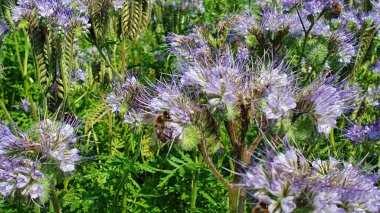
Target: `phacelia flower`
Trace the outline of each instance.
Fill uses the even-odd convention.
[[[334,31],[334,32],[330,34],[330,39],[335,46],[337,54],[339,57],[339,62],[346,64],[349,64],[354,56],[355,56],[357,51],[356,42],[354,35],[348,32],[345,29],[341,28]]]
[[[362,125],[362,126],[355,124],[346,130],[344,136],[349,140],[355,143],[359,143],[367,140],[368,141],[372,141],[380,139],[380,120],[378,120],[369,125]]]
[[[26,195],[30,194],[31,198],[34,199],[41,196],[44,192],[43,188],[39,188],[38,192],[34,192],[33,186],[42,183],[44,176],[41,172],[36,169],[37,164],[28,159],[24,158],[14,157],[16,158],[9,158],[3,155],[0,155],[1,164],[0,167],[0,193],[5,197],[12,195],[16,190],[22,191],[22,194]]]
[[[357,93],[357,89],[354,87],[346,89],[341,88],[344,85],[335,85],[332,83],[333,77],[329,77],[327,80],[324,76],[323,79],[319,79],[304,89],[303,97],[301,97],[300,103],[301,111],[305,111],[310,113],[314,118],[316,120],[319,132],[327,134],[330,133],[332,127],[335,127],[337,122],[337,118],[343,114],[347,110],[351,108],[354,101],[358,98]]]
[[[121,86],[119,82],[114,82],[114,90],[110,93],[106,99],[108,104],[111,108],[112,112],[117,112],[121,113],[124,117],[124,122],[134,124],[136,127],[140,121],[142,121],[145,115],[144,110],[141,103],[147,93],[145,86],[140,83],[134,76],[129,74],[125,81]]]
[[[266,117],[269,119],[277,119],[288,114],[290,110],[295,108],[296,107],[296,103],[289,90],[285,87],[278,89],[276,89],[268,95],[265,99],[265,100],[267,104],[264,108],[264,112],[266,113]]]
[[[287,143],[283,152],[275,151],[269,151],[261,156],[265,156],[252,165],[246,167],[246,172],[242,174],[243,178],[244,188],[250,192],[263,206],[267,206],[269,212],[291,212],[296,209],[306,208],[311,212],[345,212],[349,209],[351,211],[378,212],[380,209],[380,189],[376,186],[377,176],[365,174],[359,167],[359,165],[353,165],[349,163],[340,161],[331,157],[327,160],[316,159],[310,163],[303,155],[300,150],[292,147]]]
[[[112,5],[113,3],[114,8],[116,11],[122,9],[126,1],[127,0],[112,0]]]

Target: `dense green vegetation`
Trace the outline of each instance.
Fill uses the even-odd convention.
[[[23,157],[36,162],[31,167],[42,172],[45,178],[27,178],[44,188],[44,192],[33,198],[33,185],[21,186],[17,181],[12,192],[4,197],[5,185],[0,185],[0,212],[250,212],[261,203],[244,181],[248,165],[266,159],[267,147],[276,146],[275,150],[283,151],[283,142],[299,148],[309,161],[333,158],[359,165],[365,173],[378,173],[380,130],[379,110],[380,72],[380,37],[378,31],[380,20],[378,1],[337,1],[312,15],[306,13],[304,0],[284,11],[286,1],[216,0],[197,1],[193,0],[154,1],[142,0],[112,1],[108,0],[68,1],[40,1],[22,15],[16,17],[17,9],[28,1],[1,0],[0,37],[0,122],[0,155],[7,159]],[[224,80],[235,78],[244,82],[254,82],[235,90],[249,89],[251,99],[239,96],[233,97],[208,91],[214,89],[197,87],[189,84],[178,90],[186,96],[180,102],[196,111],[190,116],[191,124],[184,127],[179,135],[173,136],[177,127],[157,126],[157,117],[172,109],[155,111],[144,105],[147,115],[136,123],[126,121],[132,110],[136,95],[143,104],[160,96],[160,88],[172,82],[184,82],[182,73],[197,68],[207,70],[214,65],[227,66],[229,56],[234,61],[230,67],[253,75],[227,76]],[[263,70],[275,70],[290,79],[285,93],[291,96],[279,115],[270,108],[271,84],[257,90]],[[318,87],[324,83],[334,90],[325,103],[339,95],[339,99],[335,104],[341,110],[333,120],[321,121],[323,116],[316,108]],[[45,149],[40,141],[46,141],[51,137],[65,144],[65,154],[57,157],[52,148]],[[348,132],[354,124],[369,126],[371,135],[354,141]],[[9,151],[5,144],[12,140],[6,128],[23,144]],[[59,6],[72,9],[66,22],[60,24]],[[50,15],[41,15],[41,3],[48,5],[57,2]],[[139,87],[131,92],[126,88],[133,75],[139,82]],[[284,21],[283,14],[290,14],[301,23],[295,26]],[[112,94],[126,97],[120,98],[125,104],[116,108],[111,99]],[[2,173],[5,169],[0,166],[0,184],[10,179]],[[248,55],[241,63],[239,53],[246,50]],[[274,8],[279,9],[270,16],[264,13]],[[76,170],[62,167],[63,163],[74,166]],[[347,17],[356,14],[360,23]],[[194,58],[185,56],[187,48],[192,53]],[[278,29],[272,29],[277,21],[282,23]],[[86,11],[80,12],[81,1],[86,7]],[[230,88],[222,83],[223,93]],[[74,20],[74,15],[88,20]],[[36,149],[31,141],[39,141]],[[358,12],[369,13],[365,18]],[[36,150],[47,150],[45,155]],[[150,95],[139,96],[141,91]],[[240,100],[227,102],[228,98]],[[286,212],[281,207],[277,212]]]

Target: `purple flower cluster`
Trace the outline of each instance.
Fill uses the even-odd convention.
[[[305,110],[305,112],[310,113],[317,123],[319,132],[327,134],[330,132],[332,127],[335,127],[337,118],[343,114],[347,110],[351,109],[353,103],[358,100],[357,88],[353,87],[345,89],[343,84],[333,84],[334,76],[327,78],[323,75],[321,78],[316,80],[310,85],[304,89],[301,95],[300,100],[300,111]]]
[[[48,181],[44,177],[58,171],[49,169],[53,165],[58,164],[60,172],[70,172],[74,171],[76,163],[82,158],[79,155],[79,150],[75,148],[71,148],[72,144],[76,142],[75,130],[73,126],[65,123],[47,119],[40,122],[25,133],[20,131],[16,137],[5,125],[0,124],[0,158],[2,162],[0,169],[0,192],[5,196],[11,195],[16,190],[20,189],[23,195],[29,195],[33,199],[41,197],[46,190],[45,183]]]
[[[362,126],[355,124],[351,126],[351,127],[347,129],[344,135],[347,139],[355,143],[360,143],[364,141],[372,141],[379,140],[380,138],[380,120],[378,120],[369,125],[362,125]]]
[[[1,165],[0,163],[0,193],[5,197],[12,195],[16,190],[20,190],[22,195],[27,196],[29,195],[32,199],[35,199],[42,196],[45,193],[43,180],[44,176],[40,171],[36,169],[37,165],[29,159],[15,158],[9,158],[0,154]]]
[[[40,1],[34,0],[22,0],[17,2],[17,5],[13,8],[12,13],[12,18],[14,22],[18,22],[22,20],[30,20],[31,17],[36,17],[41,20],[49,26],[56,27],[61,27],[66,29],[71,28],[78,27],[87,28],[89,23],[88,17],[84,15],[84,13],[77,9],[72,5],[76,3],[82,1],[74,1],[44,0]]]
[[[263,205],[268,207],[269,212],[291,212],[297,208],[309,208],[309,211],[320,212],[378,212],[380,209],[380,189],[376,186],[377,176],[366,175],[357,165],[353,165],[349,163],[341,162],[331,157],[327,160],[317,159],[310,163],[302,154],[300,150],[287,146],[283,153],[279,152],[268,152],[265,159],[260,159],[261,162],[247,167],[247,171],[243,176],[244,185],[246,189],[253,192],[252,195]]]
[[[125,81],[121,86],[119,82],[115,82],[114,87],[114,91],[110,93],[106,99],[108,103],[111,108],[112,112],[117,112],[121,113],[124,117],[124,122],[132,124],[136,126],[140,125],[146,115],[141,105],[141,101],[146,93],[147,92],[145,86],[138,82],[138,80],[133,76],[129,75]]]

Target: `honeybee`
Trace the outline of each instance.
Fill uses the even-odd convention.
[[[342,4],[339,2],[336,1],[332,3],[331,9],[330,11],[333,18],[337,18],[339,17],[341,13],[343,8],[342,9]]]
[[[267,205],[265,205],[265,204],[261,202],[262,203],[260,203],[252,209],[252,213],[269,213]]]
[[[172,120],[172,119],[169,112],[168,111],[164,111],[164,112],[156,117],[155,122],[155,131],[156,135],[161,141],[165,142],[172,139],[172,129],[168,127],[168,122],[171,122]]]
[[[63,118],[64,122],[69,124],[72,125],[78,125],[80,122],[77,116],[72,112],[64,112],[64,116]]]

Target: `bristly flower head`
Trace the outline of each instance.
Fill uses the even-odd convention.
[[[192,124],[192,115],[197,111],[196,107],[186,94],[185,90],[182,90],[178,82],[173,81],[172,83],[167,83],[161,82],[157,85],[152,85],[153,90],[151,94],[146,96],[142,101],[148,114],[154,115],[156,117],[166,113],[167,118],[166,119],[167,125],[163,127],[167,133],[165,133],[168,138],[174,140],[180,140],[185,127]]]
[[[141,101],[147,92],[145,86],[140,83],[137,78],[128,73],[127,72],[127,77],[125,81],[122,85],[117,81],[115,81],[114,86],[114,91],[110,93],[106,99],[108,104],[111,108],[112,112],[117,112],[121,113],[124,117],[124,122],[132,124],[139,127],[139,123],[144,119],[145,115],[144,111],[141,105]]]
[[[380,139],[380,119],[378,119],[378,120],[369,125],[362,125],[362,126],[355,124],[351,126],[351,127],[347,129],[344,135],[347,139],[355,143],[360,143],[364,141],[375,141]]]
[[[12,18],[14,22],[18,22],[22,20],[30,21],[33,16],[37,18],[49,26],[67,29],[77,27],[83,28],[87,28],[89,20],[84,14],[79,11],[72,5],[72,1],[47,0],[39,1],[34,0],[26,1],[19,1],[17,5],[13,8],[12,13]]]
[[[231,50],[228,49],[216,58],[214,63],[202,60],[196,60],[192,62],[182,63],[179,67],[181,71],[181,82],[183,86],[187,86],[196,90],[198,89],[206,94],[211,106],[232,105],[236,102],[241,94],[244,73],[243,72],[243,67],[245,62],[244,58],[242,59],[236,60]]]
[[[307,212],[345,212],[348,210],[354,212],[360,211],[369,212],[378,212],[380,209],[380,189],[375,185],[378,177],[365,174],[357,165],[339,161],[331,157],[329,160],[323,160],[317,159],[312,162],[307,161],[301,151],[285,144],[285,149],[283,153],[276,151],[269,151],[264,156],[269,156],[259,160],[259,162],[247,167],[247,172],[243,176],[244,188],[250,192],[259,202],[262,206],[266,206],[269,212],[291,212],[296,209],[306,209]]]
[[[332,127],[336,127],[335,126],[337,122],[337,118],[343,114],[347,110],[352,108],[354,101],[358,99],[357,90],[355,87],[344,89],[344,84],[334,84],[334,75],[326,79],[326,76],[322,76],[316,80],[310,85],[304,89],[303,93],[300,98],[299,103],[299,109],[301,113],[306,112],[310,113],[317,123],[319,132],[327,134],[330,133]]]
[[[13,194],[15,190],[21,190],[22,195],[29,196],[33,199],[38,198],[43,198],[44,194],[48,191],[48,182],[51,180],[44,177],[49,177],[63,173],[73,172],[77,163],[81,159],[78,149],[72,147],[77,140],[75,133],[75,127],[67,123],[46,119],[33,126],[25,133],[20,131],[15,135],[4,125],[0,123],[0,158],[3,163],[0,167],[0,192],[5,196]]]

